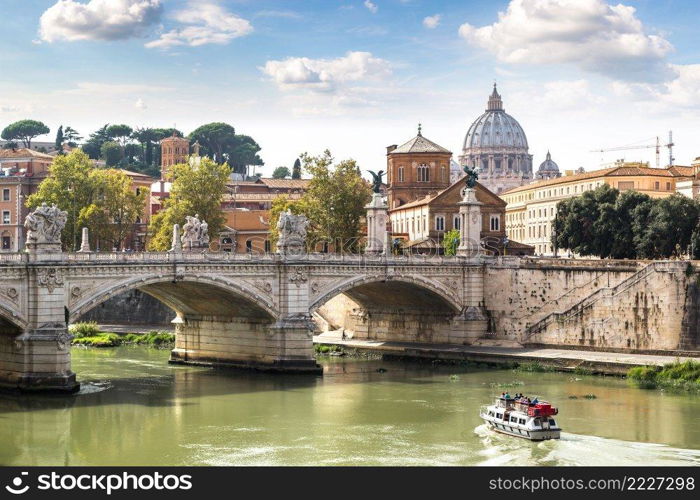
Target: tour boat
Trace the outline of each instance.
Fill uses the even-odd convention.
[[[534,441],[539,441],[560,438],[561,429],[557,424],[553,416],[558,414],[558,410],[548,402],[540,400],[535,403],[528,403],[526,399],[520,399],[516,400],[512,398],[498,397],[493,405],[485,405],[480,408],[480,417],[495,431],[514,436],[520,437]]]

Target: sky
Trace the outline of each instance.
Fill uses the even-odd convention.
[[[85,136],[105,123],[125,123],[135,127],[175,127],[187,133],[205,122],[224,121],[259,141],[266,176],[277,166],[290,166],[301,152],[317,154],[328,148],[338,160],[354,157],[363,169],[378,170],[385,166],[385,147],[412,139],[420,122],[425,136],[459,155],[469,125],[483,112],[495,80],[506,109],[524,127],[536,168],[549,150],[561,169],[595,169],[618,158],[655,162],[654,148],[592,153],[603,148],[654,144],[658,135],[664,144],[673,129],[675,164],[687,165],[700,154],[700,35],[696,25],[700,15],[700,2],[689,0],[622,0],[622,4],[596,0],[132,0],[2,0],[3,14],[0,18],[0,128],[23,117],[41,120],[51,128],[50,141],[59,125],[71,126]],[[661,150],[661,166],[668,164],[668,149]]]

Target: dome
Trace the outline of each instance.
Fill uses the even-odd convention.
[[[488,148],[517,148],[528,149],[527,139],[523,130],[517,120],[504,111],[501,98],[494,83],[493,92],[489,98],[487,110],[472,123],[466,135],[463,146],[463,150],[467,151],[471,149]]]
[[[546,160],[540,164],[538,169],[538,173],[543,172],[554,172],[558,173],[559,169],[558,165],[551,159],[551,155],[549,151],[548,151],[546,156]]]

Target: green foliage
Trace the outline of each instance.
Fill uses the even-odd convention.
[[[69,126],[67,126],[63,131],[63,135],[64,141],[66,141],[69,146],[73,147],[77,147],[77,142],[82,138],[76,130]]]
[[[2,149],[16,149],[19,147],[17,142],[15,141],[7,141],[2,147]]]
[[[92,159],[96,160],[100,158],[102,145],[106,142],[110,140],[107,130],[110,124],[106,124],[91,134],[86,142],[82,146],[82,150]]]
[[[320,354],[326,354],[338,352],[342,352],[342,348],[336,345],[314,344],[314,349],[315,353]]]
[[[1,138],[7,140],[21,140],[26,148],[31,148],[31,142],[34,137],[50,133],[50,129],[42,122],[34,120],[25,119],[13,123],[4,128],[0,136]]]
[[[281,167],[278,167],[273,171],[272,178],[277,179],[282,179],[286,178],[290,176],[290,172],[288,168],[284,166],[279,166]]]
[[[115,347],[121,345],[122,341],[121,337],[117,334],[113,333],[100,333],[96,335],[77,338],[72,339],[72,344],[93,347]]]
[[[108,126],[106,130],[107,136],[111,139],[116,140],[123,148],[125,145],[131,137],[133,130],[130,126],[123,124],[114,124]]]
[[[82,227],[88,227],[92,238],[108,243],[119,249],[123,241],[144,209],[147,193],[142,191],[138,196],[132,186],[130,178],[123,172],[118,170],[105,170],[95,168],[87,155],[77,148],[69,154],[57,157],[50,167],[50,175],[41,182],[36,193],[32,194],[27,201],[27,206],[32,209],[44,203],[55,204],[61,209],[67,212],[67,222],[62,235],[63,247],[75,250]]]
[[[96,322],[79,322],[69,326],[69,333],[73,335],[76,338],[91,337],[100,334],[101,332]]]
[[[226,164],[218,164],[207,158],[203,158],[199,164],[192,164],[188,163],[175,165],[171,169],[173,180],[170,196],[166,199],[162,210],[152,218],[149,229],[151,236],[148,246],[149,250],[158,251],[164,251],[170,248],[172,241],[173,224],[184,225],[186,216],[193,216],[198,214],[201,219],[207,222],[211,239],[215,241],[225,221],[221,207],[221,201],[226,191],[226,187],[230,174],[230,167]]]
[[[213,122],[199,127],[188,135],[192,142],[198,141],[202,148],[201,154],[212,157],[218,163],[227,163],[237,173],[246,173],[246,167],[253,165],[264,165],[263,161],[258,154],[261,148],[252,137],[245,135],[237,135],[233,126],[220,122]]]
[[[695,201],[678,194],[659,199],[653,199],[648,196],[632,190],[621,193],[605,184],[592,191],[587,191],[580,196],[561,201],[557,206],[557,215],[554,221],[555,236],[552,241],[558,248],[567,249],[584,256],[597,256],[602,258],[629,259],[635,258],[656,259],[682,256],[696,237],[700,241],[700,231],[697,226],[700,213],[700,205]]]
[[[62,125],[58,128],[55,140],[55,147],[57,151],[61,152],[62,150],[64,140],[63,129]]]
[[[126,343],[141,345],[147,345],[153,347],[158,347],[175,344],[175,334],[163,331],[151,331],[145,334],[137,334],[131,333],[124,336],[122,340]]]
[[[312,175],[307,191],[300,199],[292,201],[285,197],[279,197],[274,200],[271,209],[270,230],[273,243],[277,240],[277,222],[281,213],[289,209],[294,214],[302,214],[308,217],[310,225],[307,231],[309,244],[314,246],[326,241],[338,252],[345,250],[355,252],[359,250],[360,230],[360,222],[365,213],[365,206],[371,198],[371,190],[367,182],[360,176],[356,162],[352,160],[344,160],[334,166],[330,151],[326,150],[323,154],[315,157],[305,154],[301,155],[305,170]]]
[[[123,157],[124,153],[123,149],[117,142],[113,141],[108,141],[103,143],[100,150],[100,154],[101,158],[105,160],[105,164],[109,167],[117,166]]]
[[[301,163],[299,158],[297,158],[294,163],[292,173],[292,179],[301,179],[302,171]]]
[[[444,255],[453,256],[457,254],[457,249],[459,245],[460,241],[460,231],[456,229],[452,229],[444,234],[442,244],[444,251]]]
[[[628,378],[644,388],[662,388],[688,390],[696,391],[700,389],[700,362],[692,360],[688,360],[684,362],[677,361],[663,366],[648,366],[634,367],[629,370],[627,374]]]

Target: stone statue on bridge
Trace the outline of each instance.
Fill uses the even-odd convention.
[[[41,253],[61,252],[61,233],[67,221],[67,212],[60,210],[56,205],[48,206],[45,202],[27,215],[24,225],[27,231],[27,240],[26,247],[30,252]]]
[[[182,228],[183,233],[181,239],[182,246],[184,250],[190,250],[195,249],[208,248],[209,243],[208,224],[204,221],[200,220],[198,213],[194,216],[186,216],[186,222]]]
[[[309,220],[303,215],[293,215],[289,209],[285,212],[281,213],[277,225],[278,234],[277,249],[279,253],[288,253],[288,250],[292,250],[295,252],[299,252],[305,248],[307,232],[307,228],[309,224]]]

